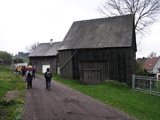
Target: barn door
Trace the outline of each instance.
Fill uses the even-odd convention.
[[[42,73],[45,73],[47,68],[50,68],[50,65],[42,65]]]
[[[101,73],[102,75],[101,69],[83,69],[82,72],[82,77],[81,75],[82,79],[82,82],[89,85],[98,84],[102,81],[102,77]]]
[[[98,84],[100,83],[109,77],[108,64],[107,62],[97,61],[86,61],[84,62],[80,62],[80,81],[84,83],[85,84]]]

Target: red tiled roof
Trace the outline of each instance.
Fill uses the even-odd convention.
[[[146,58],[148,59],[144,62],[143,67],[147,70],[153,70],[154,67],[160,58],[159,57],[156,57],[152,58]]]

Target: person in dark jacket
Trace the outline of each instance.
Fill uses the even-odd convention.
[[[22,77],[24,77],[25,73],[25,66],[22,66]]]
[[[26,74],[26,78],[27,86],[28,90],[30,88],[32,88],[32,84],[33,74],[32,66],[29,66],[27,71]]]
[[[52,75],[49,68],[47,68],[47,69],[44,76],[46,80],[46,89],[50,90],[50,86]]]

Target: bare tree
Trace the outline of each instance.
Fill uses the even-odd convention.
[[[148,57],[152,57],[150,58],[156,57],[156,52],[152,51],[149,55]]]
[[[27,52],[32,53],[30,52],[34,51],[39,44],[39,42],[36,42],[31,45],[26,47]]]
[[[135,24],[136,34],[139,34],[144,35],[145,29],[149,26],[156,21],[157,14],[160,13],[160,0],[105,0],[103,4],[102,2],[102,5],[98,7],[98,11],[102,14],[109,17],[112,16],[122,15],[129,14],[134,14],[135,16]]]

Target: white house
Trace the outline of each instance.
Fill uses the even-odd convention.
[[[160,76],[160,57],[154,57],[152,58],[147,58],[144,63],[143,66],[149,73],[156,74],[158,79],[158,76]],[[159,78],[160,80],[160,77]]]

